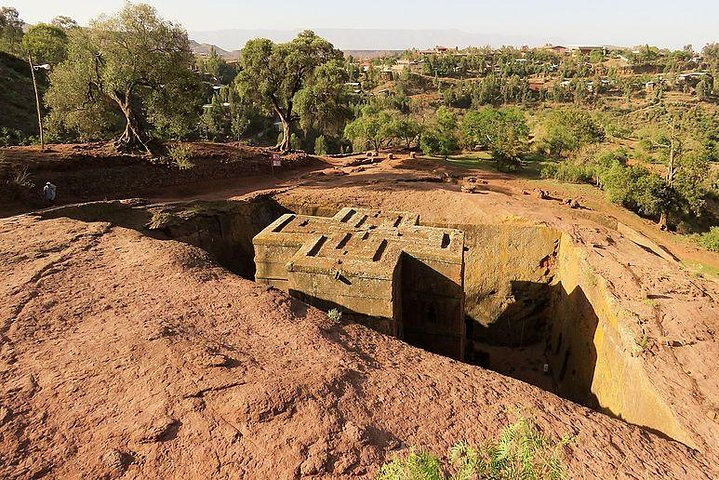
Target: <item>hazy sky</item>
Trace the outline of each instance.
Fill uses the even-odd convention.
[[[678,48],[688,43],[698,48],[711,41],[719,41],[719,0],[676,1],[664,0],[445,0],[355,0],[149,0],[165,18],[181,23],[189,32],[238,28],[247,29],[339,28],[458,29],[473,33],[529,36],[539,39],[556,39],[566,43],[580,43],[632,45],[646,43]],[[69,15],[82,24],[101,13],[117,11],[124,4],[124,0],[0,0],[0,4],[14,6],[26,22],[48,21],[56,15]]]

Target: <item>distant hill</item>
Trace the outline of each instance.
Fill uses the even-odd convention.
[[[343,50],[344,54],[347,56],[351,56],[357,59],[369,59],[380,58],[402,53],[405,50]]]
[[[235,60],[239,59],[240,55],[240,50],[229,51],[225,50],[218,46],[213,44],[207,43],[200,43],[194,40],[190,40],[190,45],[191,49],[195,54],[200,55],[209,55],[213,47],[219,55],[224,58],[228,60]]]
[[[19,131],[26,135],[38,135],[35,99],[30,70],[27,61],[2,52],[0,52],[0,113],[0,126]],[[39,71],[37,75],[39,87],[42,93],[47,88],[47,76],[45,71]]]
[[[229,61],[235,61],[240,59],[241,55],[241,50],[228,51],[209,43],[199,43],[191,39],[191,50],[197,55],[209,55],[213,47],[219,55]],[[404,50],[344,50],[345,55],[360,59],[370,59],[379,58],[400,53]]]
[[[563,39],[538,37],[531,34],[519,35],[500,35],[485,33],[470,33],[454,29],[439,30],[425,29],[412,30],[406,29],[342,29],[318,28],[314,32],[331,41],[336,47],[344,51],[355,50],[372,50],[376,51],[401,50],[412,48],[426,49],[439,45],[451,47],[483,46],[488,45],[498,47],[504,45],[540,45],[548,42],[564,44]],[[279,42],[286,42],[295,37],[302,30],[236,29],[224,30],[190,32],[190,36],[198,42],[217,45],[228,51],[240,49],[252,38],[264,37]]]

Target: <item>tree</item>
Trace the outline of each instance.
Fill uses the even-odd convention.
[[[214,47],[212,47],[208,56],[203,59],[199,62],[199,67],[202,72],[212,77],[215,82],[225,85],[231,84],[237,74],[236,68],[226,62],[226,60],[219,55]]]
[[[33,60],[36,64],[44,63],[48,63],[55,66],[67,58],[68,38],[66,32],[62,29],[56,26],[41,23],[31,26],[22,38],[22,47],[24,51],[32,56]]]
[[[314,154],[317,155],[326,155],[328,152],[328,148],[327,143],[324,136],[320,134],[320,136],[316,138],[314,148]]]
[[[584,145],[601,142],[604,138],[605,133],[602,127],[592,117],[589,113],[576,109],[553,110],[545,119],[540,134],[540,141],[544,144],[550,155],[558,158],[565,152],[577,151]]]
[[[613,161],[607,166],[600,168],[599,175],[601,187],[607,192],[609,200],[632,210],[644,216],[652,218],[659,218],[664,210],[672,203],[671,190],[664,179],[659,175],[650,171],[645,167],[638,165],[627,166],[624,162]]]
[[[78,23],[70,17],[66,16],[56,16],[51,22],[52,25],[61,29],[67,32],[74,29],[79,27]]]
[[[436,113],[435,118],[429,128],[426,129],[420,140],[420,146],[423,152],[427,155],[439,154],[446,159],[449,155],[458,149],[457,128],[457,119],[454,113],[445,107],[440,107]]]
[[[241,96],[251,99],[266,110],[272,112],[278,117],[282,127],[282,138],[276,147],[281,151],[289,151],[292,126],[299,118],[294,108],[297,94],[317,80],[317,68],[330,61],[342,59],[342,53],[334,48],[331,43],[317,36],[314,32],[304,31],[293,40],[287,43],[276,44],[268,39],[251,39],[242,50],[241,71],[236,80],[237,89]]]
[[[663,229],[668,228],[671,213],[682,214],[700,215],[705,203],[707,189],[705,184],[710,170],[706,148],[697,137],[702,135],[701,126],[697,121],[701,116],[701,112],[696,108],[688,109],[681,106],[668,107],[662,104],[649,113],[648,122],[659,126],[654,137],[649,139],[650,144],[657,150],[666,167],[664,178],[666,188],[661,192],[662,198],[659,226]]]
[[[468,146],[482,145],[489,149],[497,162],[498,169],[503,170],[509,168],[515,168],[519,163],[521,156],[527,149],[530,131],[522,111],[515,108],[498,108],[488,107],[481,110],[469,112],[462,121],[461,126],[462,133]]]
[[[697,99],[701,101],[705,101],[709,99],[712,93],[713,87],[713,81],[712,77],[704,76],[697,84],[695,89],[696,91]]]
[[[347,71],[339,60],[333,60],[317,66],[311,81],[295,95],[295,109],[300,120],[300,126],[306,131],[313,128],[325,135],[336,137],[341,135],[347,122],[351,116],[349,105],[348,90],[346,86],[348,79]]]
[[[702,50],[702,57],[714,74],[719,73],[719,43],[710,43],[705,46]]]
[[[476,89],[473,98],[473,106],[491,105],[498,104],[501,98],[501,82],[493,73],[483,78]]]
[[[21,43],[23,35],[23,22],[20,20],[18,12],[15,8],[9,7],[0,7],[0,50],[20,57],[22,53]]]
[[[595,49],[590,52],[589,59],[590,63],[595,64],[599,64],[603,62],[604,60],[604,54],[603,50]]]
[[[51,86],[46,96],[46,102],[52,109],[52,120],[57,129],[74,131],[84,137],[114,132],[119,124],[124,127],[117,140],[118,148],[150,150],[147,143],[153,133],[158,135],[179,136],[187,132],[196,122],[199,106],[197,77],[190,71],[194,62],[186,32],[180,27],[158,17],[154,8],[148,5],[128,3],[118,14],[93,20],[88,27],[69,31],[68,61],[62,63],[51,73]]]
[[[345,127],[345,135],[352,143],[354,149],[361,149],[369,146],[378,152],[388,144],[392,138],[392,129],[393,117],[389,112],[380,109],[373,105],[368,105],[363,108],[362,113],[359,117]]]
[[[418,140],[422,132],[422,127],[417,121],[410,117],[398,113],[394,115],[389,127],[390,134],[393,138],[402,142],[404,147],[408,149],[412,148],[412,144]]]
[[[219,94],[214,94],[210,104],[206,105],[203,113],[200,119],[201,128],[208,139],[215,141],[219,139],[224,139],[228,137],[230,133],[231,124],[230,113],[230,109],[225,107]]]

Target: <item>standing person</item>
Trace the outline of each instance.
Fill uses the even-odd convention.
[[[45,198],[48,202],[49,204],[53,204],[56,196],[56,191],[57,187],[55,185],[48,181],[43,188],[43,194]]]

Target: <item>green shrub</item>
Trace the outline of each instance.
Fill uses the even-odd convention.
[[[377,480],[444,480],[447,478],[442,471],[442,466],[440,460],[432,454],[427,452],[419,452],[411,451],[407,457],[403,459],[396,458],[392,461],[382,466]]]
[[[644,216],[655,217],[659,215],[664,207],[671,202],[671,192],[663,178],[644,167],[635,165],[627,167],[615,161],[611,166],[600,171],[599,176],[600,182],[610,201],[621,205]]]
[[[315,141],[314,152],[315,155],[326,155],[328,152],[326,139],[325,139],[324,135],[319,135],[321,136],[317,137]]]
[[[577,109],[562,109],[550,111],[541,122],[535,141],[539,148],[555,158],[559,158],[569,153],[578,151],[582,146],[598,143],[605,139],[606,134],[603,128],[593,117],[589,112]]]
[[[719,226],[715,226],[710,229],[710,231],[703,234],[699,237],[699,243],[707,249],[714,252],[719,252]]]
[[[176,166],[180,170],[188,170],[194,167],[196,165],[190,161],[192,151],[189,146],[178,143],[169,147],[168,150],[168,155],[172,164]]]
[[[0,127],[0,146],[29,145],[30,145],[38,141],[37,137],[27,135],[20,130],[4,127]]]
[[[342,312],[338,309],[332,309],[328,311],[328,316],[331,320],[336,321],[340,321],[342,317]]]
[[[476,448],[464,442],[456,444],[451,450],[448,465],[443,465],[440,459],[432,453],[412,450],[406,458],[397,457],[383,465],[378,476],[378,480],[455,480],[484,479],[504,480],[525,479],[544,479],[559,480],[567,477],[561,460],[562,448],[569,442],[566,438],[555,444],[544,435],[532,421],[522,418],[517,422],[507,427],[503,430],[498,441],[488,444],[481,448]]]
[[[302,143],[299,137],[294,133],[292,133],[290,137],[290,145],[292,149],[293,150],[302,150]]]
[[[567,160],[561,162],[548,164],[542,168],[540,173],[543,178],[552,178],[562,182],[573,183],[591,183],[593,176],[593,171],[591,168],[574,161]]]
[[[437,111],[433,122],[420,139],[420,148],[425,155],[440,155],[446,158],[459,148],[459,140],[457,136],[457,116],[445,107],[440,107]]]

